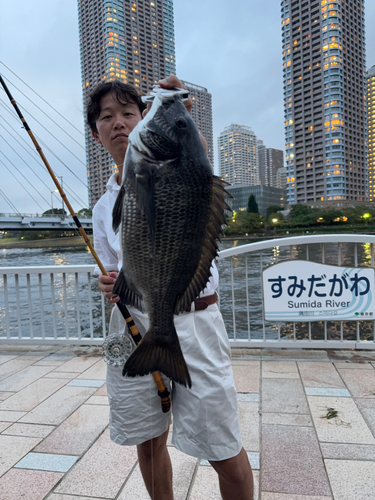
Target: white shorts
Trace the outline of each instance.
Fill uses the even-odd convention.
[[[172,399],[173,425],[172,443],[182,452],[195,457],[215,461],[227,459],[238,455],[242,449],[238,418],[237,395],[234,384],[229,342],[223,320],[216,303],[201,311],[184,313],[174,317],[175,326],[192,381],[192,389],[186,388],[178,384],[173,384]],[[134,378],[122,376],[122,367],[107,366],[107,387],[110,406],[110,427],[111,439],[116,443],[122,445],[136,445],[161,435],[167,430],[171,422],[171,412],[162,414],[160,398],[152,375]],[[113,308],[109,333],[122,332],[125,324],[118,307]],[[148,315],[133,308],[129,309],[140,332],[143,336],[148,327]],[[170,390],[170,380],[162,375],[166,388]]]

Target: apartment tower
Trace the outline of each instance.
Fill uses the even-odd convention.
[[[233,185],[240,184],[251,186],[259,184],[259,171],[258,164],[257,137],[250,127],[235,124],[231,124],[221,132],[218,141],[219,175],[225,181]]]
[[[208,157],[212,165],[214,165],[213,131],[212,116],[212,95],[208,92],[206,88],[185,81],[181,81],[189,91],[193,102],[192,111],[192,117],[197,126],[199,132],[203,135],[207,142]]]
[[[158,80],[175,73],[175,54],[173,4],[172,0],[135,1],[125,0],[78,0],[78,8],[83,96],[84,108],[89,94],[99,83],[116,79],[135,85],[142,93],[147,93]],[[109,154],[93,140],[90,129],[86,126],[86,141],[87,169],[89,192],[89,203],[92,208],[106,190],[106,184],[110,176],[117,168]]]
[[[375,66],[374,64],[367,73],[367,108],[368,130],[368,166],[369,188],[369,201],[375,201]]]
[[[289,204],[304,203],[314,206],[326,201],[341,207],[350,202],[366,200],[366,157],[365,76],[364,0],[283,0],[281,4],[282,16],[283,62],[287,183],[287,195]]]

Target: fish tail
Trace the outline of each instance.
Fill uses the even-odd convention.
[[[123,369],[123,375],[133,377],[145,375],[157,371],[161,372],[174,381],[184,386],[191,388],[191,379],[180,345],[175,329],[172,337],[172,341],[164,342],[149,331],[145,335],[139,345],[126,362]]]

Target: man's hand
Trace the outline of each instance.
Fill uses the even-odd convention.
[[[117,272],[109,272],[107,276],[105,275],[100,275],[99,278],[99,283],[98,287],[101,292],[102,292],[108,303],[115,303],[119,301],[120,297],[116,295],[115,294],[112,298],[112,292],[114,285],[115,282],[117,278],[118,274]]]
[[[173,89],[176,87],[186,89],[186,88],[181,82],[176,75],[172,75],[167,78],[159,81],[158,82],[158,83],[162,88],[167,89]],[[188,100],[184,101],[184,104],[188,112],[191,114],[192,107],[193,103],[191,98],[189,94]],[[143,111],[142,116],[145,117],[148,112],[151,108],[151,104],[148,104],[146,109]]]

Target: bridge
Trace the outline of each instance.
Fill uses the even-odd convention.
[[[67,230],[75,228],[77,227],[72,217],[59,214],[54,215],[50,214],[46,215],[38,214],[24,214],[0,213],[0,231],[45,230]],[[80,223],[85,230],[92,230],[92,217],[79,217]]]

